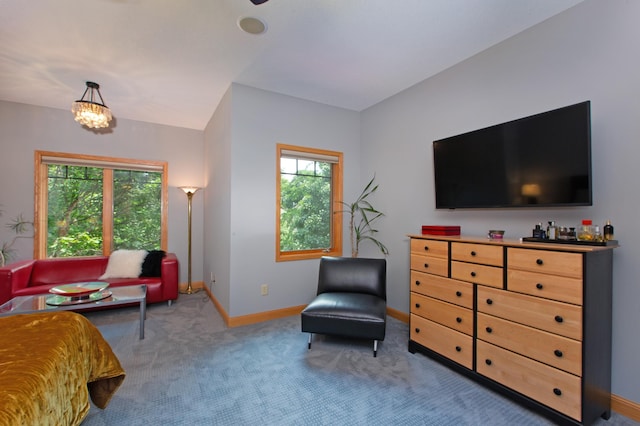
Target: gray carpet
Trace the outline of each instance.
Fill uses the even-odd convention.
[[[227,328],[206,295],[200,294],[180,296],[178,303],[153,305],[148,308],[144,340],[138,340],[138,310],[134,308],[88,313],[87,317],[97,326],[112,346],[127,373],[125,381],[105,410],[92,407],[82,426],[114,425],[411,425],[551,425],[548,421],[420,354],[412,354],[407,351],[408,325],[389,317],[386,340],[379,345],[378,357],[373,359],[371,343],[316,336],[311,351],[307,351],[307,335],[300,332],[300,318],[296,316],[243,327]],[[609,421],[598,420],[597,425],[635,425],[639,424],[614,413]]]

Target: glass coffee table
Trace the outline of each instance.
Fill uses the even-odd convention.
[[[98,307],[111,307],[123,305],[139,304],[140,310],[140,339],[144,339],[144,323],[146,315],[146,285],[131,285],[133,286],[110,287],[106,291],[111,295],[104,294],[105,298],[95,298],[99,300],[84,300],[80,302],[75,301],[67,303],[61,302],[60,296],[49,293],[45,294],[22,296],[18,296],[5,303],[0,306],[0,316],[59,310],[67,310],[80,311],[94,309]]]

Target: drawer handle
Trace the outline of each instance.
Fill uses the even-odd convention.
[[[541,283],[537,283],[536,286],[537,289],[542,290],[543,288],[543,284]]]
[[[456,291],[456,295],[457,297],[461,297],[462,295],[463,294],[459,291]]]
[[[492,305],[493,302],[492,299],[487,299],[486,302],[488,305]]]
[[[562,323],[563,321],[563,317],[559,315],[556,315],[555,317],[555,321],[559,323]]]
[[[486,365],[490,366],[491,364],[492,366],[492,361],[490,359],[486,359],[485,361]]]
[[[420,333],[420,329],[419,328],[415,328],[415,332],[418,333]]]
[[[460,346],[456,346],[455,349],[457,352],[461,352],[462,348]]]
[[[476,277],[476,273],[472,271],[471,274],[470,272],[471,277]]]
[[[419,286],[421,284],[420,281],[416,280],[415,283],[416,286]]]
[[[488,333],[492,333],[492,328],[490,327],[486,327],[487,334]]]
[[[415,306],[416,308],[420,308],[420,304],[418,303],[416,303]]]
[[[471,256],[476,256],[476,252],[474,251],[472,251],[470,252]]]
[[[536,262],[537,265],[543,265],[543,263],[544,263],[542,259],[537,259]]]
[[[429,247],[428,246],[424,246],[424,250],[427,251],[429,250]]]
[[[561,397],[562,393],[561,389],[557,388],[554,388],[553,391],[554,394]]]
[[[560,350],[556,349],[554,352],[555,356],[559,357],[559,358],[563,357],[563,352]]]
[[[424,266],[424,268],[428,268],[429,266],[429,264],[425,263]]]
[[[461,323],[462,322],[462,318],[461,317],[457,317],[456,320],[457,323]]]

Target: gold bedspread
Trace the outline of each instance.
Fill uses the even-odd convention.
[[[0,425],[79,425],[90,411],[89,394],[96,407],[105,408],[113,395],[125,378],[125,372],[111,348],[97,329],[82,315],[67,311],[16,315],[0,318]]]

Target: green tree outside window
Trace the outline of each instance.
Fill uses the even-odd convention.
[[[281,230],[280,251],[288,251],[322,249],[328,249],[331,245],[331,218],[332,214],[331,203],[331,164],[313,161],[293,159],[284,159],[281,174]]]
[[[52,164],[48,168],[48,176],[47,257],[63,257],[101,255],[103,251],[103,168]],[[162,174],[157,172],[125,170],[113,170],[113,249],[159,249],[161,242],[161,208]]]

